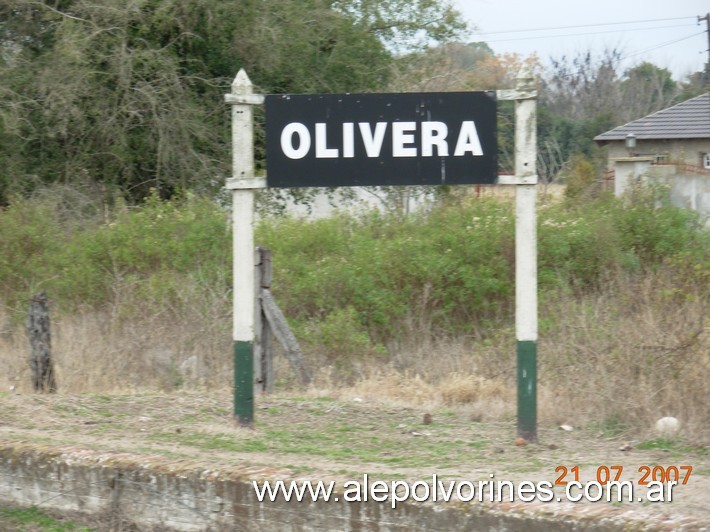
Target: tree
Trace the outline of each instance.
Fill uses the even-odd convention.
[[[544,179],[550,180],[566,165],[580,156],[600,167],[605,163],[602,153],[593,140],[595,136],[614,127],[667,107],[678,100],[679,88],[669,71],[647,62],[635,66],[620,74],[622,54],[619,50],[610,49],[597,58],[590,52],[551,60],[552,66],[543,80],[539,112],[540,172]]]
[[[466,25],[458,11],[454,9],[450,0],[331,0],[334,9],[345,14],[355,22],[356,26],[375,36],[399,55],[454,41],[462,36],[466,29]]]
[[[689,74],[680,84],[680,93],[678,97],[678,101],[681,102],[700,95],[707,91],[706,78],[705,72],[701,71]]]
[[[257,88],[264,93],[369,91],[383,88],[388,81],[394,49],[413,50],[425,43],[444,42],[464,27],[452,5],[431,0],[238,0],[6,0],[0,6],[0,204],[6,203],[12,193],[28,193],[45,183],[87,180],[121,190],[129,199],[140,200],[153,188],[166,197],[183,188],[216,190],[229,172],[229,114],[222,97],[238,69],[245,66]]]
[[[555,113],[573,120],[585,120],[600,114],[610,113],[614,116],[619,109],[620,92],[618,71],[622,53],[616,49],[605,50],[601,57],[596,57],[590,51],[571,57],[551,58],[551,67],[543,80],[540,103]]]
[[[644,62],[627,70],[625,79],[620,83],[621,95],[621,103],[619,111],[620,122],[628,122],[642,117],[672,105],[679,93],[678,84],[673,80],[671,72],[664,68],[660,68],[650,62]]]
[[[127,4],[111,1],[96,4],[69,0],[52,5],[28,0],[16,0],[3,5],[0,17],[5,21],[0,29],[5,61],[1,68],[3,103],[0,113],[4,134],[12,141],[0,148],[4,164],[0,169],[9,188],[0,192],[0,202],[12,192],[28,192],[42,184],[90,179],[112,187],[118,187],[129,197],[142,198],[153,188],[168,196],[177,188],[203,183],[221,172],[220,152],[226,143],[215,124],[224,121],[215,112],[207,114],[201,96],[216,102],[222,92],[217,81],[210,79],[208,65],[188,55],[189,45],[181,41],[194,39],[190,33],[168,28],[164,20],[172,14],[159,10],[155,2],[131,2]],[[182,19],[174,17],[172,24],[179,28]]]

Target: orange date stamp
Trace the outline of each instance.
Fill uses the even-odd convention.
[[[637,468],[638,477],[635,482],[641,486],[645,486],[652,482],[674,482],[678,485],[687,485],[693,470],[693,466],[687,465],[681,465],[677,466],[673,465],[668,466],[654,465],[656,466],[642,465]],[[619,482],[624,471],[624,466],[620,465],[601,465],[596,468],[596,481],[601,484],[606,484],[612,482]],[[560,465],[555,468],[555,473],[559,475],[554,482],[555,485],[567,485],[569,481],[580,482],[580,470],[579,466],[568,467],[563,465]]]

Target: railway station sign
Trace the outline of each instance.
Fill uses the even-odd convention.
[[[309,187],[491,184],[497,180],[496,91],[481,92],[368,94],[316,95],[269,95],[265,97],[267,186],[272,187]]]

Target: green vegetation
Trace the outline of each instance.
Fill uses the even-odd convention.
[[[640,450],[660,450],[671,451],[679,455],[686,455],[689,453],[694,453],[705,454],[709,451],[704,447],[701,447],[689,445],[683,442],[682,439],[674,438],[655,438],[638,443],[635,447]]]
[[[290,218],[267,218],[259,224],[256,241],[274,250],[274,290],[285,313],[295,324],[302,339],[344,359],[386,357],[385,343],[406,331],[409,323],[424,324],[433,335],[468,334],[484,325],[505,324],[511,319],[514,288],[514,220],[510,202],[482,199],[414,214],[404,218],[376,213],[310,221]],[[21,200],[0,212],[0,299],[21,314],[30,294],[46,289],[57,309],[64,312],[111,305],[120,317],[127,318],[139,300],[146,310],[179,306],[195,296],[184,292],[189,285],[199,293],[229,291],[230,240],[227,216],[215,203],[192,196],[167,201],[151,196],[142,207],[116,213],[109,222],[78,225],[64,221],[60,207],[48,200]],[[708,235],[693,212],[666,205],[656,206],[664,192],[641,187],[621,201],[607,196],[544,206],[539,213],[539,277],[541,290],[568,289],[577,293],[596,289],[621,270],[630,274],[665,267],[679,278],[675,296],[683,297],[683,286],[708,280]]]
[[[464,24],[448,2],[387,0],[376,1],[342,0],[337,2],[290,0],[139,0],[128,3],[118,0],[108,0],[97,3],[69,0],[54,3],[29,0],[5,0],[0,7],[0,206],[9,203],[14,194],[28,194],[54,182],[93,186],[109,199],[116,191],[132,202],[139,202],[152,187],[164,198],[186,188],[216,193],[229,169],[229,115],[222,99],[239,69],[244,67],[259,90],[268,93],[372,91],[385,88],[395,57],[392,50],[408,51],[451,40],[461,34]]]
[[[605,437],[619,437],[628,431],[629,427],[621,420],[615,417],[612,417],[608,419],[596,421],[590,425],[589,429],[600,432]]]
[[[0,213],[0,256],[0,299],[12,308],[26,300],[28,293],[46,289],[63,309],[70,309],[88,305],[95,308],[108,303],[116,303],[123,289],[147,301],[163,304],[180,298],[179,289],[188,278],[200,285],[222,290],[227,288],[224,277],[231,261],[225,216],[214,203],[193,197],[165,202],[152,195],[140,209],[119,211],[109,223],[91,223],[77,228],[66,221],[58,201],[46,200],[20,200]]]
[[[307,363],[327,382],[352,382],[386,369],[402,375],[380,384],[396,396],[411,396],[396,389],[417,373],[421,376],[419,396],[435,395],[451,405],[505,397],[509,386],[500,377],[511,378],[514,304],[514,221],[510,200],[466,199],[439,203],[429,211],[404,216],[376,213],[316,220],[264,218],[257,227],[257,242],[274,250],[274,292],[307,355]],[[698,368],[707,363],[701,335],[710,283],[710,236],[694,212],[667,205],[663,189],[638,187],[622,199],[588,192],[540,207],[538,223],[541,361],[541,385],[570,396],[570,408],[584,411],[586,422],[596,423],[604,433],[616,433],[654,419],[665,407],[702,425],[706,413],[699,408],[707,386]],[[178,370],[179,359],[150,358],[152,346],[159,345],[194,356],[208,369],[204,383],[224,383],[231,374],[227,353],[231,280],[230,233],[227,215],[216,203],[193,195],[168,200],[151,197],[141,207],[109,212],[108,219],[79,222],[64,216],[61,203],[44,198],[18,201],[0,212],[0,297],[20,327],[30,295],[45,289],[51,297],[53,318],[61,322],[87,313],[101,316],[101,326],[80,344],[92,357],[74,355],[76,347],[62,349],[69,356],[59,363],[67,375],[80,375],[73,381],[63,380],[68,388],[84,392],[87,380],[119,374],[166,389],[190,385]],[[634,382],[645,399],[632,411],[624,401],[606,401],[602,398],[628,392],[628,382]],[[107,406],[91,413],[94,420],[124,421]],[[293,382],[288,371],[281,371],[279,389]],[[58,416],[82,407],[57,405]],[[454,349],[436,347],[437,342],[454,343]]]
[[[623,50],[611,50],[599,57],[587,51],[570,57],[552,58],[546,70],[537,56],[496,55],[486,42],[464,42],[471,35],[449,0],[237,0],[150,0],[89,2],[69,0],[53,3],[30,0],[6,0],[0,4],[0,206],[55,184],[90,188],[112,205],[119,197],[135,205],[153,189],[164,199],[186,190],[216,195],[229,171],[229,112],[222,99],[239,69],[245,68],[258,91],[265,94],[482,90],[512,88],[521,65],[531,67],[540,80],[539,173],[544,181],[567,177],[575,157],[584,156],[597,171],[604,165],[592,138],[599,133],[701,93],[704,87],[703,72],[694,73],[685,80],[674,80],[670,72],[645,61],[624,71]],[[512,102],[501,104],[500,129],[501,166],[510,171],[512,152]],[[257,108],[257,167],[264,171],[263,111]],[[307,199],[308,191],[294,191],[293,195]]]
[[[396,431],[389,435],[372,431],[370,427],[345,423],[331,422],[328,426],[315,429],[300,427],[296,430],[281,428],[267,428],[247,438],[237,438],[232,434],[210,434],[198,432],[158,433],[150,435],[149,439],[158,442],[169,442],[205,450],[247,453],[270,453],[276,455],[292,454],[348,461],[355,459],[358,463],[372,463],[395,464],[402,467],[416,467],[437,462],[442,467],[454,466],[455,461],[451,458],[487,448],[488,442],[468,442],[461,440],[450,441],[446,439],[425,437],[417,440],[417,444],[403,457],[399,452],[401,445],[401,431]],[[447,428],[436,427],[431,430],[435,435],[439,432],[447,433]]]
[[[91,529],[80,526],[70,521],[55,519],[38,508],[33,506],[29,508],[0,508],[0,528],[21,531],[64,532],[77,531],[90,532]]]
[[[245,68],[259,93],[454,91],[512,88],[521,66],[532,68],[540,87],[538,172],[543,182],[567,182],[566,199],[539,209],[539,244],[541,391],[549,385],[560,409],[563,397],[597,421],[614,420],[625,427],[665,409],[678,408],[702,426],[708,415],[696,407],[706,394],[702,337],[709,274],[708,235],[694,213],[668,206],[663,191],[642,187],[620,200],[604,196],[595,185],[606,159],[592,139],[598,133],[700,93],[704,86],[702,72],[676,82],[668,71],[645,62],[622,71],[620,50],[598,58],[590,53],[552,61],[545,70],[539,58],[498,55],[484,42],[466,43],[465,25],[448,0],[243,0],[235,3],[213,0],[59,1],[10,0],[0,3],[0,341],[7,384],[23,383],[25,342],[20,330],[29,297],[44,289],[50,297],[62,390],[161,389],[230,383],[231,260],[230,228],[221,187],[229,174],[230,116],[223,98],[239,68]],[[505,395],[512,365],[514,224],[511,201],[467,198],[464,191],[440,186],[430,211],[405,215],[401,200],[417,188],[375,190],[392,208],[387,212],[312,221],[283,218],[263,218],[257,230],[257,243],[274,249],[274,291],[321,383],[340,383],[374,375],[389,375],[393,396],[423,398],[444,381],[443,402],[478,405],[481,387],[493,401]],[[512,169],[513,102],[499,106],[499,157],[501,170]],[[264,172],[263,109],[255,109],[257,172]],[[284,205],[282,191],[263,191],[258,201],[276,211]],[[631,381],[643,402],[603,401],[628,390]],[[307,204],[312,190],[283,192]],[[287,372],[279,372],[277,388],[291,385]],[[107,419],[109,407],[92,416]]]

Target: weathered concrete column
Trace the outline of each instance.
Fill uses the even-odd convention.
[[[232,93],[224,97],[232,107],[233,178],[227,180],[226,188],[232,190],[233,198],[232,218],[233,240],[233,353],[234,375],[234,417],[241,426],[252,426],[254,415],[254,383],[255,297],[254,246],[253,228],[254,222],[254,189],[265,187],[265,181],[254,176],[254,143],[252,106],[263,103],[263,96],[253,94],[253,87],[246,73],[242,68],[232,82]]]
[[[518,400],[517,411],[517,435],[529,441],[537,441],[537,373],[536,369],[538,321],[537,266],[536,205],[537,189],[536,160],[537,153],[536,146],[537,138],[536,101],[537,97],[534,78],[530,70],[522,69],[518,77],[516,90],[527,96],[516,100],[515,155],[516,193],[516,323]]]

